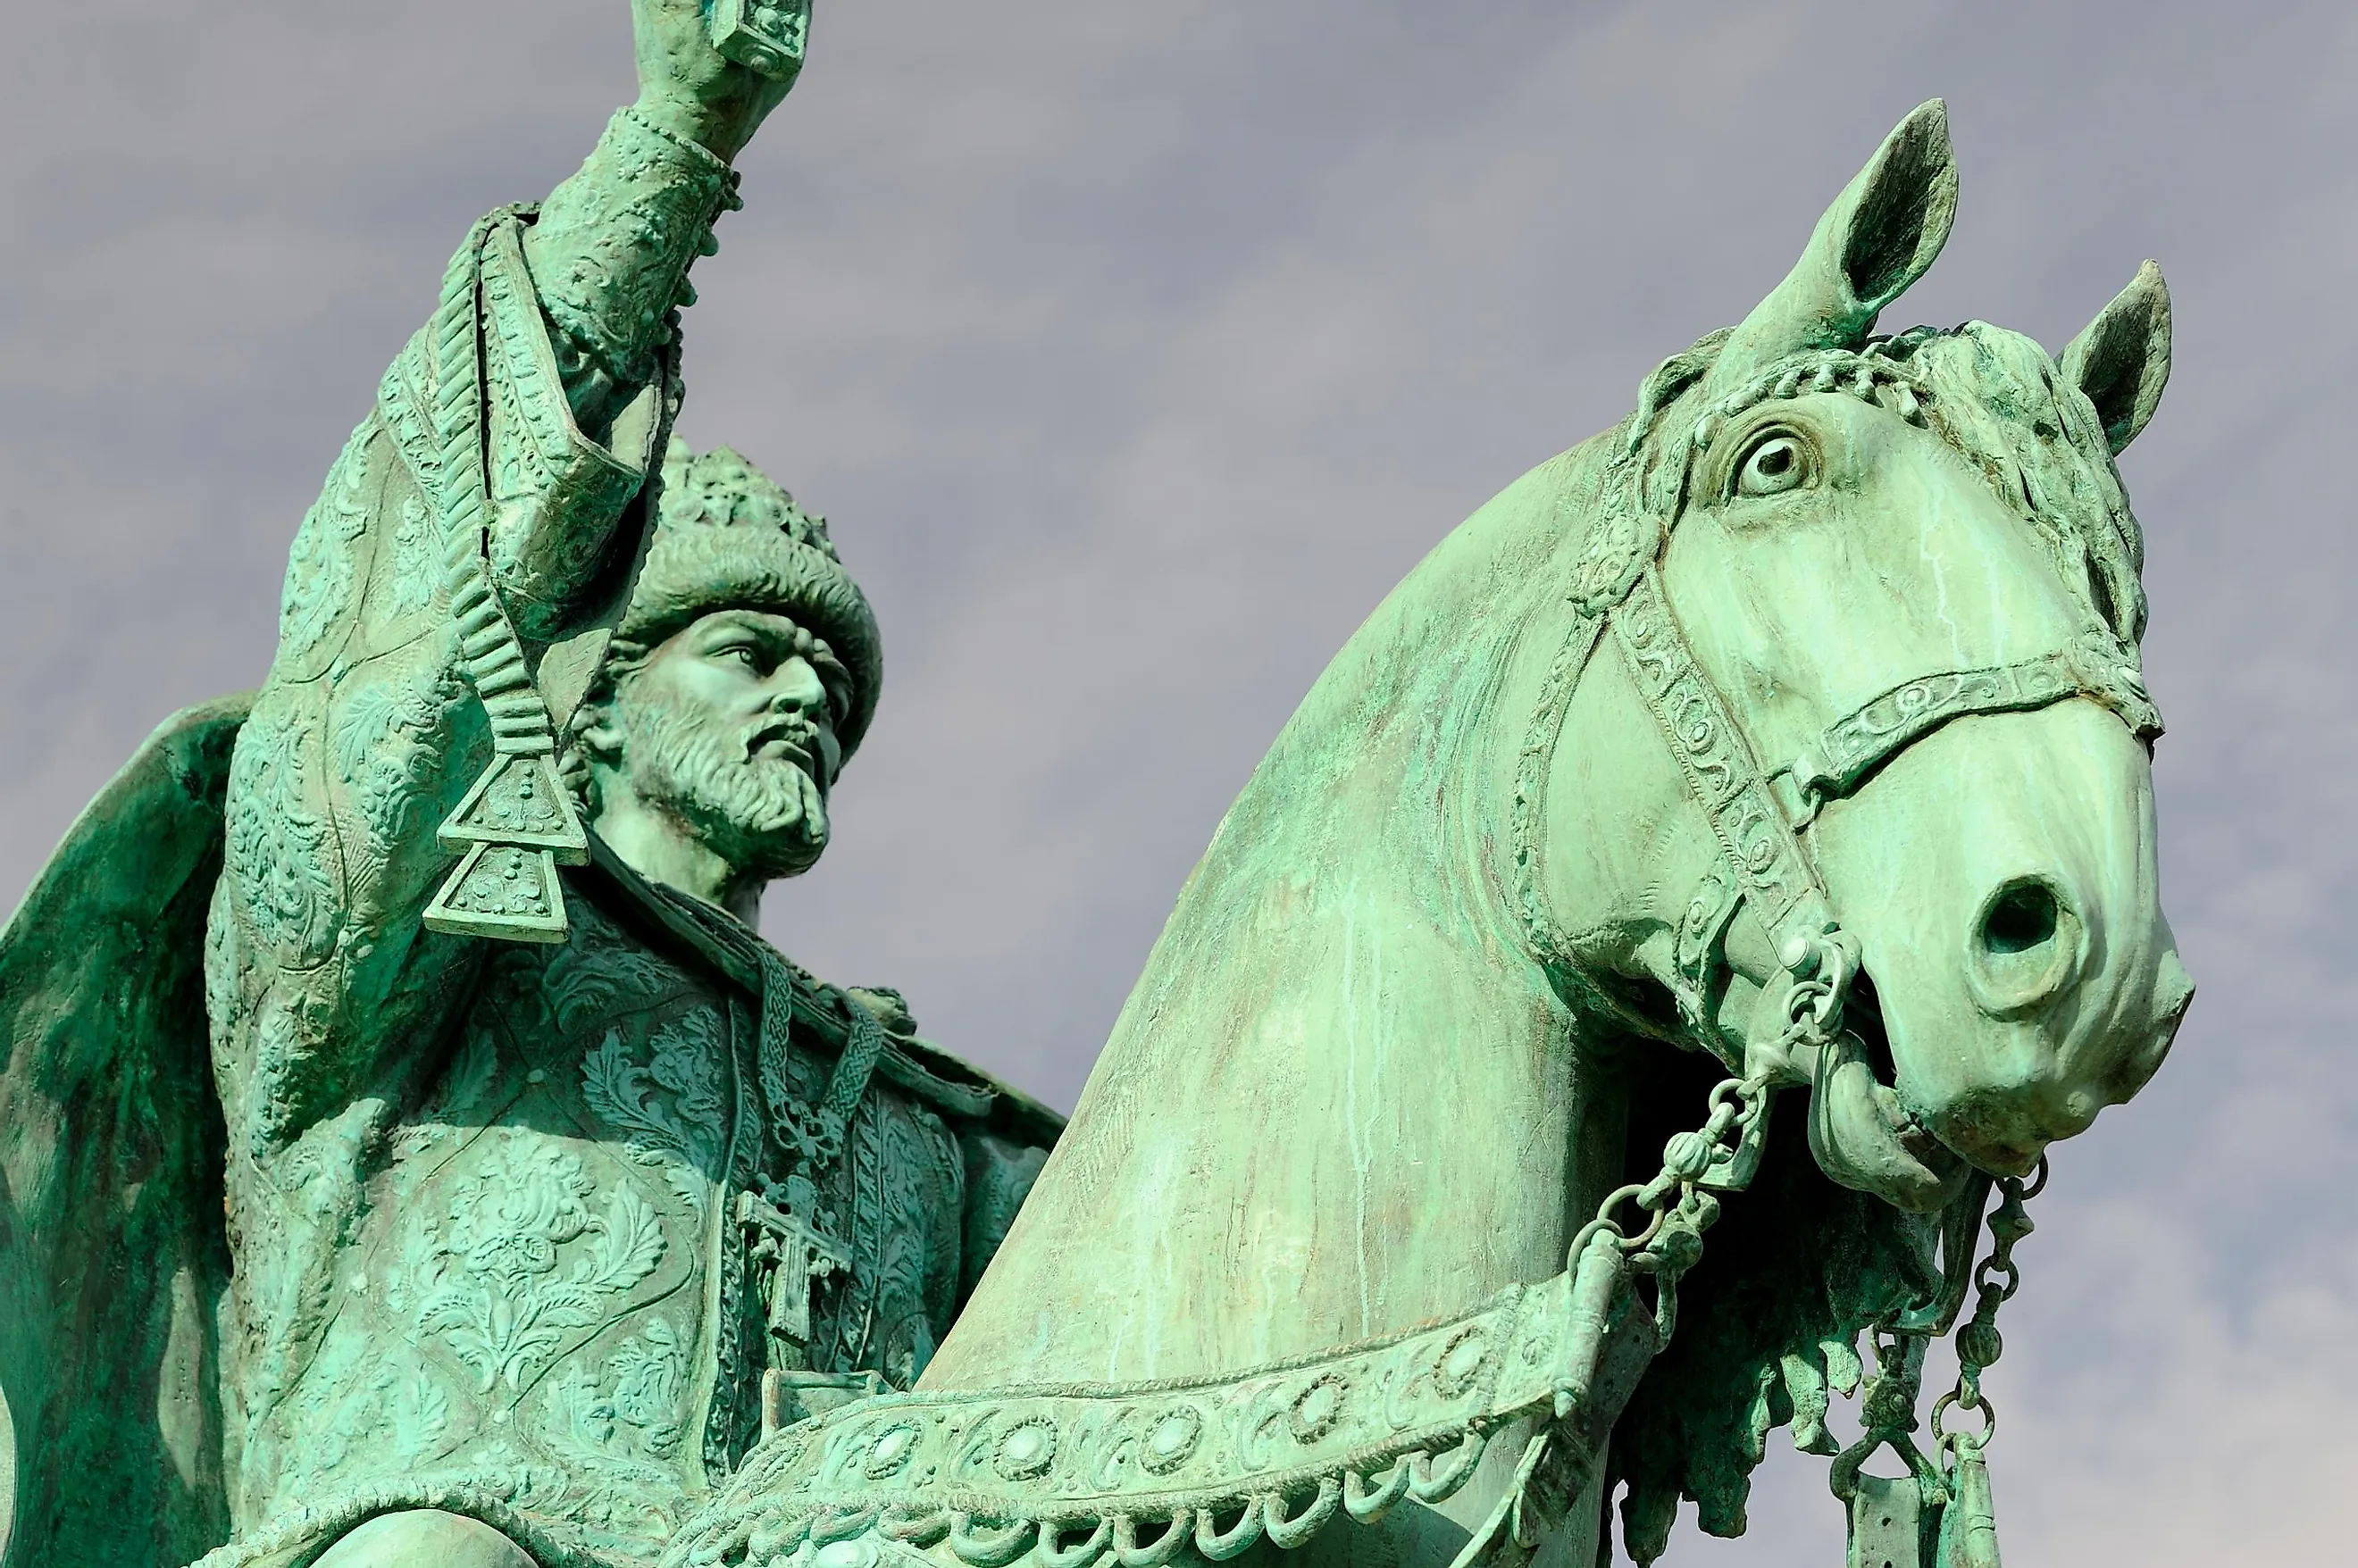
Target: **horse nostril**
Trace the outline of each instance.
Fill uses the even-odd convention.
[[[2041,1005],[2066,990],[2075,979],[2083,946],[2082,924],[2077,910],[2045,878],[2025,877],[2004,884],[1985,906],[1969,945],[1967,969],[1976,1000],[1985,1010],[1997,1016],[2014,1015]]]
[[[2018,955],[2054,940],[2061,914],[2054,890],[2042,881],[2026,881],[2007,887],[1991,903],[1983,923],[1982,946],[1995,955]]]

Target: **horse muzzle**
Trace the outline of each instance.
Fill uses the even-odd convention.
[[[1817,1072],[1812,1138],[1831,1174],[1915,1209],[1928,1205],[1958,1172],[1930,1152],[1925,1136],[1992,1174],[2027,1174],[2050,1143],[2083,1131],[2105,1106],[2128,1100],[2164,1058],[2193,992],[2159,905],[2149,763],[2144,749],[2109,712],[2077,699],[2024,714],[1963,719],[1922,741],[1819,823],[1815,848],[1846,927],[1860,940],[1868,999],[1846,1048],[1829,1049]]]

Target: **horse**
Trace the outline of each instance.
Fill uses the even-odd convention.
[[[1756,1180],[1721,1183],[1726,1216],[1678,1319],[1550,1523],[1549,1561],[1594,1562],[1608,1492],[1621,1490],[1624,1543],[1640,1562],[1660,1555],[1682,1494],[1717,1534],[1741,1531],[1746,1479],[1772,1425],[1823,1453],[1828,1389],[1856,1385],[1858,1336],[1940,1292],[1939,1233],[2155,1072],[2192,994],[2158,903],[2150,752],[2160,726],[2139,674],[2141,541],[2112,460],[2149,421],[2169,371],[2169,297],[2150,262],[2061,356],[1985,323],[1876,336],[1877,317],[1931,265],[1953,220],[1957,171],[1939,102],[1911,113],[1823,215],[1793,270],[1736,328],[1710,334],[1648,375],[1628,420],[1520,478],[1443,541],[1376,610],[1308,693],[1195,868],[1013,1231],[904,1405],[912,1422],[802,1475],[804,1502],[892,1471],[961,1400],[1203,1389],[1259,1368],[1317,1368],[1336,1346],[1387,1346],[1557,1272],[1724,1076],[1761,1087]],[[1445,1487],[1409,1464],[1402,1506],[1359,1508],[1380,1480],[1345,1476],[1358,1529],[1330,1528],[1332,1485],[1305,1511],[1180,1509],[1159,1541],[1128,1519],[992,1536],[969,1499],[953,1543],[965,1563],[1141,1563],[1300,1544],[1297,1554],[1426,1566],[1468,1557],[1531,1471],[1507,1444]],[[1082,1465],[1145,1466],[1199,1441],[1184,1414],[1080,1441],[1048,1417],[1007,1418],[957,1461],[1010,1481]],[[728,1532],[685,1530],[678,1562],[785,1562],[784,1468],[755,1452]],[[1247,1432],[1310,1444],[1357,1387],[1347,1369],[1300,1385]],[[1436,1387],[1481,1358],[1460,1329],[1424,1377]],[[820,1568],[876,1562],[876,1538],[843,1529]],[[1805,1114],[1765,1121],[1777,1085],[1808,1096]]]

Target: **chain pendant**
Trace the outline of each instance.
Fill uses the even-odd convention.
[[[1963,1442],[1956,1446],[1956,1461],[1950,1481],[1953,1500],[1942,1513],[1936,1568],[2002,1568],[1989,1479],[1980,1445]]]
[[[1856,1488],[1849,1498],[1846,1568],[1924,1568],[1924,1543],[1944,1510],[1926,1509],[1920,1481],[1912,1474],[1892,1478],[1862,1473],[1856,1478]]]

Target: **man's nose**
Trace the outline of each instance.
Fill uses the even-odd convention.
[[[781,710],[792,710],[807,715],[816,712],[824,704],[826,694],[824,686],[812,664],[799,656],[792,656],[782,662],[773,672],[768,681],[770,707]]]

